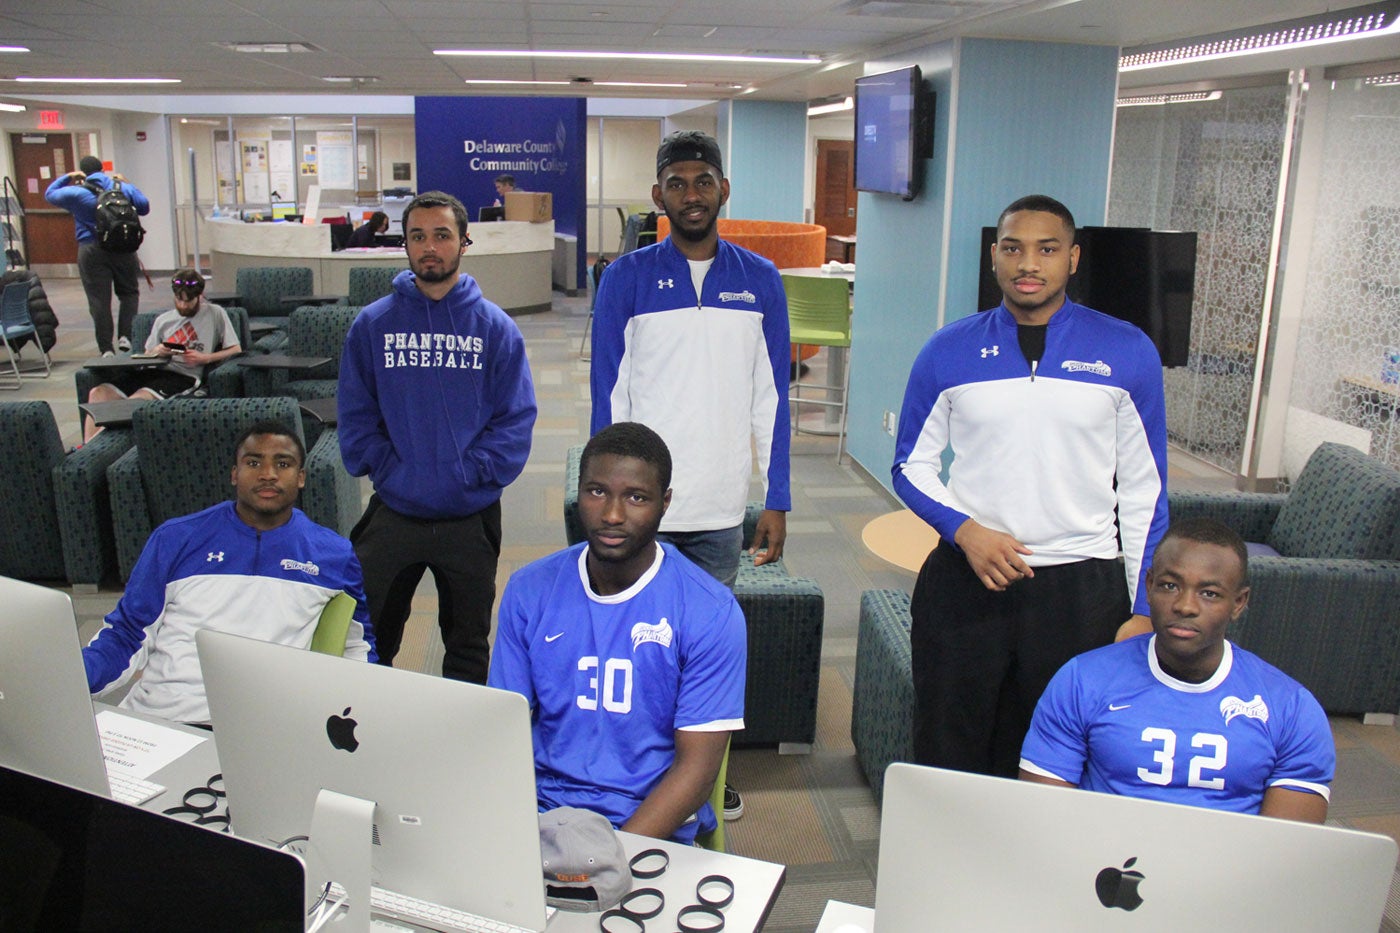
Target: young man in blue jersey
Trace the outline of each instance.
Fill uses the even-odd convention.
[[[302,648],[309,647],[323,608],[342,591],[357,602],[343,655],[354,660],[374,660],[374,641],[364,597],[360,569],[349,540],[309,520],[294,504],[305,480],[303,443],[289,428],[274,422],[260,422],[247,429],[235,442],[235,461],[230,475],[235,499],[163,524],[149,537],[121,599],[82,654],[91,691],[97,696],[122,688],[139,669],[142,676],[123,699],[120,706],[182,722],[208,723],[209,715],[195,641],[195,632],[207,628]]]
[[[1247,551],[1239,536],[1218,522],[1195,518],[1173,524],[1160,541],[1147,577],[1152,632],[1074,658],[1055,675],[1039,703],[1023,748],[1020,775],[1024,780],[1317,823],[1325,821],[1336,754],[1327,718],[1314,697],[1294,679],[1225,639],[1227,626],[1243,613],[1249,598]]]
[[[484,684],[489,667],[489,636],[502,534],[500,498],[505,487],[521,473],[528,457],[537,410],[523,336],[510,316],[485,297],[474,278],[458,270],[469,245],[466,209],[454,196],[426,191],[407,205],[402,224],[410,269],[395,276],[392,293],[366,307],[352,322],[342,356],[338,393],[339,440],[344,464],[352,476],[370,475],[375,493],[350,536],[364,569],[366,595],[378,639],[379,664],[393,665],[416,588],[425,571],[431,569],[439,597],[438,623],[445,647],[442,676]]]
[[[584,448],[578,506],[587,541],[530,564],[512,574],[502,597],[489,685],[522,693],[531,703],[538,800],[542,810],[568,805],[593,810],[628,832],[691,843],[697,831],[714,828],[716,817],[708,802],[731,731],[743,728],[746,651],[745,621],[731,592],[656,536],[671,500],[669,451],[657,433],[638,423],[617,423],[597,433]]]
[[[658,149],[653,201],[672,224],[669,238],[616,259],[601,279],[595,303],[591,373],[592,433],[621,420],[645,423],[662,436],[677,463],[673,502],[661,529],[661,538],[732,589],[745,543],[756,566],[782,557],[790,499],[788,383],[791,351],[786,296],[776,267],[768,259],[719,238],[717,220],[730,192],[717,140],[699,131],[681,131],[668,136]],[[755,456],[766,499],[752,541],[741,540]],[[731,787],[725,787],[725,819],[738,819],[744,811],[741,796]]]
[[[1147,612],[1142,573],[1166,523],[1166,429],[1160,355],[1141,329],[1069,301],[1065,288],[1078,263],[1074,219],[1063,203],[1038,194],[1009,204],[1000,217],[991,259],[1004,300],[998,307],[957,320],[933,334],[913,364],[900,418],[893,475],[894,489],[943,539],[923,564],[911,599],[911,641],[916,707],[914,753],[919,764],[1015,777],[1023,739],[1039,695],[1058,668],[1076,654],[1111,642],[1124,621]],[[953,452],[945,483],[942,455]]]

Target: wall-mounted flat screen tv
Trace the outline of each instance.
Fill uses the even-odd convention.
[[[925,89],[919,66],[913,65],[892,71],[858,78],[855,83],[854,133],[855,145],[855,188],[860,191],[894,194],[911,201],[919,192],[923,171],[922,161],[931,154],[933,94]]]

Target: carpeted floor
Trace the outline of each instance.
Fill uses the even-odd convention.
[[[817,742],[810,756],[780,756],[769,750],[735,750],[729,772],[745,799],[746,815],[726,828],[729,847],[735,853],[787,864],[787,880],[766,928],[775,933],[811,933],[828,898],[873,906],[880,814],[854,759],[848,731],[860,592],[881,587],[911,589],[914,576],[871,555],[861,543],[860,530],[869,520],[899,506],[849,457],[837,464],[835,438],[803,434],[794,438],[793,493],[786,558],[791,572],[816,579],[823,590],[826,604]],[[567,298],[556,294],[553,311],[517,319],[526,338],[540,410],[530,462],[503,498],[504,548],[497,581],[502,585],[514,569],[563,546],[562,473],[566,450],[586,440],[588,420],[588,363],[578,356],[589,307],[586,296]],[[1340,760],[1330,822],[1400,836],[1400,728],[1362,726],[1353,719],[1332,719]],[[72,372],[96,352],[81,290],[77,280],[45,281],[61,322],[52,378],[25,382],[24,389],[3,398],[44,398],[52,404],[66,443],[77,443],[79,433]],[[419,589],[399,665],[430,672],[439,670],[442,646],[436,635],[436,598],[429,577]],[[1219,487],[1229,482],[1188,457],[1172,452],[1170,482],[1178,486]],[[93,632],[120,593],[107,591],[75,597],[84,634]],[[1400,931],[1400,896],[1393,886],[1383,931]],[[157,277],[155,291],[142,291],[146,308],[169,306],[164,280]],[[808,378],[822,382],[823,357],[817,357]]]

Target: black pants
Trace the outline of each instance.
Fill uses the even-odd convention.
[[[1034,569],[1035,574],[1000,593],[987,590],[958,549],[945,544],[934,549],[922,567],[911,600],[911,648],[916,702],[914,747],[916,762],[958,770],[1015,777],[1022,744],[1036,704],[1052,676],[1070,657],[1112,642],[1117,629],[1132,614],[1123,566],[1118,560],[1091,560]]]
[[[439,628],[445,648],[443,677],[485,684],[489,665],[489,636],[501,537],[501,511],[499,501],[470,517],[438,520],[420,519],[396,513],[375,494],[350,536],[362,568],[370,618],[374,631],[379,664],[390,665],[398,652],[414,592],[426,569],[431,570],[439,594]]]
[[[130,339],[133,320],[139,311],[139,262],[135,253],[123,254],[107,252],[94,241],[78,244],[78,269],[87,299],[99,353],[113,350],[112,294],[114,290],[119,301],[117,335]]]

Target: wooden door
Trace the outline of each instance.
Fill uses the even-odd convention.
[[[75,264],[78,257],[73,219],[67,211],[49,204],[43,194],[53,179],[76,169],[71,135],[66,133],[28,133],[10,133],[12,156],[21,202],[25,211],[26,258],[30,265]]]
[[[854,145],[852,140],[838,140],[818,139],[817,146],[814,222],[826,227],[828,235],[854,236],[856,230],[856,194],[854,186]]]

